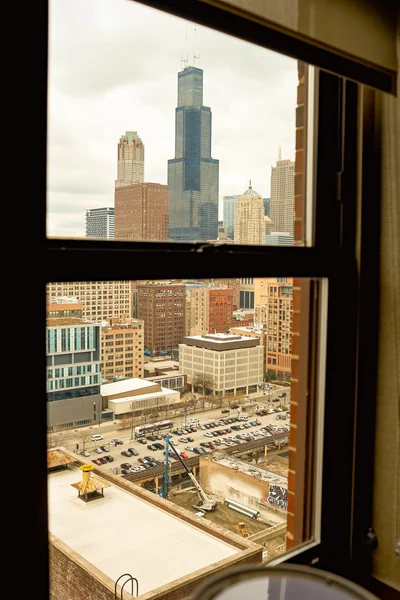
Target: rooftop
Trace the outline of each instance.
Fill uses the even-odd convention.
[[[139,395],[130,396],[119,398],[115,398],[109,399],[110,406],[116,407],[116,405],[123,404],[129,402],[135,403],[136,402],[142,402],[149,399],[154,398],[161,398],[165,396],[179,398],[179,392],[173,389],[163,387],[160,385],[158,380],[154,381],[150,381],[153,385],[158,387],[159,390],[148,393],[143,393]],[[161,376],[160,379],[165,378],[165,376]]]
[[[80,469],[74,466],[68,469],[48,474],[48,502],[49,532],[115,582],[123,573],[130,573],[138,579],[140,595],[155,589],[240,552],[240,550],[166,512],[160,508],[114,485],[104,489],[104,497],[87,503],[78,498],[77,490],[71,485],[82,480]]]
[[[188,336],[183,339],[186,340],[195,340],[204,341],[208,340],[222,345],[226,343],[233,342],[238,342],[253,341],[253,338],[241,335],[234,334],[218,333],[213,334],[206,334],[195,336]]]
[[[136,391],[141,389],[145,390],[145,388],[152,387],[154,386],[154,382],[148,381],[144,379],[140,378],[132,378],[119,381],[101,385],[101,395],[105,396],[109,396],[121,393],[125,393],[131,391]]]
[[[75,327],[79,326],[88,325],[97,326],[94,322],[85,318],[70,316],[62,316],[58,317],[46,317],[46,328],[57,327]]]
[[[287,489],[288,485],[288,479],[284,476],[266,468],[255,466],[225,454],[215,452],[212,459],[220,464],[241,472],[252,477],[254,477],[259,480],[267,482],[271,484],[280,486]]]
[[[243,196],[250,197],[248,196],[253,197],[262,198],[260,194],[259,194],[253,189],[251,183],[251,179],[249,182],[249,188],[240,196],[243,197]]]

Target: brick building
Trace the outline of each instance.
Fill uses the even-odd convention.
[[[156,183],[136,183],[115,188],[115,239],[121,239],[139,241],[168,241],[169,212],[168,185]]]
[[[158,355],[164,352],[169,353],[181,343],[185,334],[185,301],[186,289],[184,284],[155,282],[137,283],[138,299],[138,318],[144,320],[144,351],[153,355]]]
[[[214,288],[192,288],[190,291],[190,331],[191,335],[200,335],[206,333],[223,333],[228,331],[233,322],[234,296],[234,289],[226,287]]]

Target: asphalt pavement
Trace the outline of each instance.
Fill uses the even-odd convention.
[[[105,454],[109,454],[115,458],[113,462],[102,465],[101,469],[108,469],[118,466],[122,463],[127,462],[136,467],[141,463],[137,459],[146,455],[153,456],[157,460],[164,460],[163,450],[151,451],[146,447],[153,442],[149,441],[145,445],[132,438],[130,429],[120,429],[118,422],[112,422],[81,429],[64,432],[60,435],[60,440],[57,445],[66,447],[69,451],[76,451],[76,444],[80,445],[77,454],[83,449],[83,441],[85,449],[90,452],[90,456],[85,459],[89,462]],[[200,442],[213,440],[209,437],[204,436],[205,430],[197,429],[197,431],[183,436],[173,435],[172,439],[183,451],[187,445],[198,446]],[[188,415],[187,420],[191,418],[198,418],[200,424],[221,418],[238,415],[237,409],[231,410],[230,414],[222,413],[220,408],[215,408],[207,411]],[[271,423],[288,427],[290,421],[276,420],[276,413],[265,416],[258,416],[247,413],[250,420],[258,419],[262,424],[257,427],[251,427],[242,431],[250,432]],[[121,455],[121,451],[125,450],[129,447],[135,448],[139,452],[139,456],[129,458]],[[173,429],[179,429],[183,427],[182,416],[171,418],[174,423]],[[94,450],[102,445],[109,446],[109,451],[98,455]],[[101,435],[105,438],[97,442],[92,442],[90,437],[94,434]],[[178,437],[191,437],[195,441],[184,443],[179,442]],[[115,446],[110,444],[111,440],[116,438],[123,441],[122,445]],[[257,396],[261,404],[268,405],[265,396]],[[186,450],[188,457],[198,456],[194,453]],[[236,435],[239,431],[233,431],[228,435]],[[168,430],[164,430],[163,434],[168,433]],[[227,425],[220,428],[230,427]],[[275,406],[280,406],[276,402]]]

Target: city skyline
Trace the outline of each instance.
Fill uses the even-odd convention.
[[[219,219],[222,219],[221,203],[224,195],[241,194],[250,178],[262,196],[269,197],[271,168],[276,162],[280,146],[283,158],[294,159],[297,64],[294,60],[132,2],[112,5],[104,0],[93,2],[88,0],[83,6],[72,0],[67,5],[50,3],[49,45],[48,164],[47,192],[48,236],[85,236],[85,213],[87,209],[113,205],[114,183],[117,177],[116,145],[123,131],[136,131],[146,147],[145,182],[167,184],[167,160],[174,156],[177,73],[183,69],[181,54],[185,48],[185,33],[191,41],[195,29],[197,45],[187,52],[188,64],[193,63],[204,71],[204,105],[213,107],[213,155],[220,160]],[[95,31],[87,26],[95,17],[97,27]]]

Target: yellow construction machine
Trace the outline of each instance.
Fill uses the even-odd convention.
[[[244,522],[239,522],[236,527],[236,531],[242,535],[244,537],[248,537],[249,534]]]

